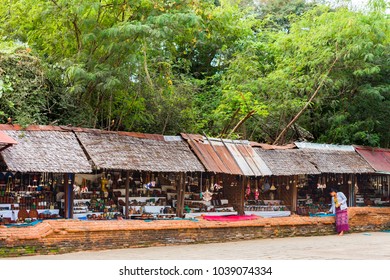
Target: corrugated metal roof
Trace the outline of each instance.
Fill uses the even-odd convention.
[[[356,151],[375,169],[375,171],[379,173],[390,174],[390,149],[376,148],[359,146],[355,146]]]
[[[302,142],[295,142],[294,144],[300,149],[307,149],[324,150],[343,151],[355,151],[353,146],[349,145],[344,145],[324,144],[316,143]]]
[[[256,154],[248,141],[244,141],[220,139],[213,138],[209,139],[200,135],[187,134],[183,133],[182,137],[187,140],[193,151],[205,167],[207,171],[211,172],[237,175],[254,176],[268,176],[272,173],[262,159]]]
[[[184,140],[180,137],[182,136],[164,136],[164,140],[167,141],[182,141]]]

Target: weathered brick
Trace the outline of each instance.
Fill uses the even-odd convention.
[[[39,254],[54,254],[85,250],[96,250],[178,244],[218,242],[264,238],[322,235],[335,234],[334,217],[316,218],[293,215],[291,217],[279,218],[260,218],[256,220],[235,222],[212,222],[201,219],[197,222],[183,220],[168,221],[170,220],[148,222],[131,220],[111,221],[47,220],[33,227],[19,228],[7,228],[0,225],[0,257]],[[390,208],[349,208],[349,214],[351,231],[370,231],[390,228]]]

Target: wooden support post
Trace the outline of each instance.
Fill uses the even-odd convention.
[[[178,176],[176,174],[175,179],[176,193],[177,198],[176,203],[176,213],[177,217],[181,217],[180,215],[181,209],[180,211],[181,205],[181,195],[180,180]]]
[[[185,184],[185,173],[181,173],[180,176],[180,181],[181,197],[181,201],[180,216],[178,217],[183,217],[184,215],[185,196],[186,187]]]
[[[63,184],[65,196],[64,194],[64,217],[65,219],[69,218],[69,195],[68,182],[68,178],[67,174],[63,174],[63,176],[64,184]]]
[[[73,188],[72,184],[69,184],[69,178],[70,178],[68,173],[66,173],[62,176],[64,176],[64,190],[65,194],[64,201],[65,201],[64,206],[64,218],[73,218],[73,203],[74,199]]]
[[[298,193],[297,186],[298,176],[294,176],[293,183],[291,187],[291,194],[292,198],[291,203],[291,210],[292,212],[296,212],[297,210],[297,200],[298,196],[297,191]]]
[[[185,188],[184,173],[180,173],[179,178],[177,178],[176,182],[177,182],[176,186],[177,190],[177,196],[176,211],[176,215],[179,217],[183,217],[184,215],[184,208],[185,192]]]
[[[69,211],[70,213],[69,218],[73,219],[74,215],[73,217],[74,212],[73,214],[74,202],[74,197],[73,186],[75,179],[75,174],[73,174],[73,180],[71,184],[69,184],[70,196],[71,196],[70,199],[70,203],[69,208],[70,206],[70,211]]]
[[[246,176],[242,176],[240,181],[239,188],[238,197],[237,214],[240,215],[245,215],[244,207],[245,199],[245,191],[247,179]]]
[[[355,178],[353,174],[350,174],[349,177],[349,181],[352,183],[348,185],[348,193],[349,191],[348,200],[348,206],[352,207],[355,206],[356,202],[355,199],[354,188],[355,182]]]
[[[127,169],[126,173],[125,186],[125,218],[128,219],[129,217],[129,181],[130,173]]]

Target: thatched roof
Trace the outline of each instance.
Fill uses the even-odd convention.
[[[0,152],[8,170],[23,172],[41,172],[64,173],[88,173],[92,172],[91,166],[77,140],[73,132],[63,131],[59,128],[51,131],[51,127],[31,126],[24,130],[17,126],[9,126],[1,125],[2,132],[16,140],[18,143]]]
[[[305,149],[307,148],[299,150],[303,152],[305,158],[317,167],[318,170],[322,173],[347,173],[351,174],[364,173],[371,173],[375,172],[373,168],[358,154],[354,151],[335,150],[313,149]]]
[[[108,132],[89,130],[80,130],[75,132],[85,150],[91,158],[96,168],[103,169],[130,170],[161,172],[189,172],[204,171],[203,166],[191,151],[186,142],[179,137],[170,137],[166,136],[119,132]]]
[[[347,173],[351,174],[364,173],[373,173],[374,169],[369,164],[366,160],[365,160],[356,152],[354,147],[349,145],[341,145],[327,144],[303,142],[295,142],[295,144],[304,154],[306,159],[315,165],[321,173]]]
[[[292,149],[270,150],[266,150],[258,148],[253,148],[258,154],[265,162],[270,169],[273,175],[278,176],[306,175],[320,174],[320,172],[315,165],[308,161],[304,155],[302,150]]]

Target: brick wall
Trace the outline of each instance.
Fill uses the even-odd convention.
[[[335,234],[334,218],[330,217],[322,218],[295,216],[280,218],[260,218],[256,220],[236,222],[213,222],[200,219],[198,222],[185,220],[179,221],[154,221],[150,222],[129,220],[111,221],[47,220],[33,227],[19,228],[7,228],[0,225],[0,257],[40,254],[55,254],[86,250],[95,250],[177,244],[234,241],[247,239],[304,236]],[[390,208],[350,208],[349,212],[351,231],[354,232],[390,229]]]

